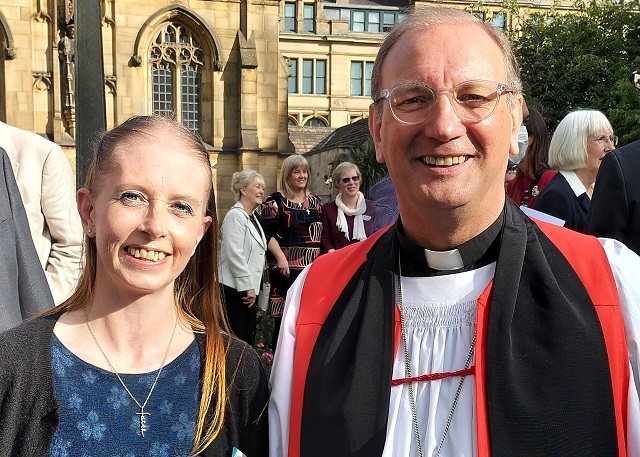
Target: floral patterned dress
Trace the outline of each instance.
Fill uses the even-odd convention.
[[[143,403],[153,385],[153,390],[145,407],[145,426],[143,431],[140,410],[113,373],[103,370],[84,361],[68,350],[54,335],[52,339],[52,364],[55,392],[60,404],[60,420],[47,457],[185,457],[190,454],[193,444],[200,392],[188,386],[197,386],[200,382],[200,355],[196,340],[179,356],[164,367],[155,385],[154,381],[158,372],[139,374],[122,374],[121,378],[139,402]]]

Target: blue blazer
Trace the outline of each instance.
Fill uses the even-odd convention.
[[[579,232],[586,233],[587,223],[587,219],[590,208],[591,200],[583,186],[573,172],[563,172],[561,171],[554,176],[545,187],[538,197],[533,208],[561,219],[565,221],[564,226],[568,228]],[[571,185],[569,179],[573,182]]]
[[[9,159],[4,149],[0,148],[0,333],[19,324],[25,319],[53,307],[54,303],[44,272],[39,260],[31,235],[26,214]]]

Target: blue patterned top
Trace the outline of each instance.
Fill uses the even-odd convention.
[[[60,406],[60,421],[49,451],[49,457],[182,457],[188,455],[193,444],[200,392],[200,354],[195,340],[181,355],[165,366],[145,408],[147,427],[143,437],[140,431],[140,409],[124,389],[114,374],[87,363],[69,351],[54,335],[52,346],[52,360],[55,394]],[[121,374],[121,378],[139,403],[143,404],[157,375],[157,371],[144,374]]]

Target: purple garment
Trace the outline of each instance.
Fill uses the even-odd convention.
[[[395,223],[399,214],[397,198],[394,186],[389,174],[387,173],[380,181],[370,188],[366,195],[366,199],[371,201],[371,207],[375,215],[372,228],[372,234],[390,224]],[[369,201],[366,206],[369,208]]]
[[[322,204],[322,222],[323,226],[321,240],[320,253],[323,254],[327,252],[331,249],[336,249],[336,250],[359,241],[360,240],[348,240],[343,232],[339,230],[336,224],[337,220],[338,209],[335,200]],[[365,232],[368,238],[372,233],[374,216],[373,208],[370,201],[365,199],[366,206],[366,210],[363,215]],[[345,215],[350,236],[353,232],[354,216]]]

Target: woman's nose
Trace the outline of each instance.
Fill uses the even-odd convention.
[[[163,202],[158,200],[150,202],[143,224],[142,230],[150,235],[152,239],[160,238],[166,235],[167,229],[167,220],[168,212],[167,205]]]

